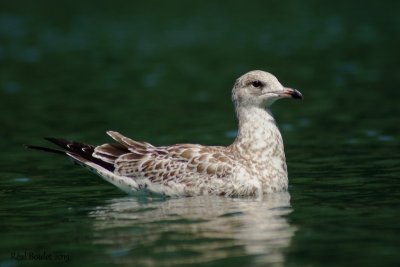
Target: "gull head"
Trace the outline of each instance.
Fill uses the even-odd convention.
[[[247,107],[259,107],[263,108],[271,106],[276,100],[283,98],[287,98],[302,99],[303,97],[301,93],[295,89],[284,87],[275,76],[267,72],[259,70],[254,70],[243,75],[237,79],[232,92],[232,99],[236,106]]]

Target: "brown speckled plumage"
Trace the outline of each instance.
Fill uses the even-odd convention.
[[[232,99],[234,103],[239,125],[238,134],[233,144],[227,147],[217,146],[205,146],[194,144],[180,144],[169,146],[156,147],[148,143],[135,141],[114,131],[106,132],[117,142],[98,146],[89,152],[83,143],[81,153],[76,141],[72,151],[69,144],[52,141],[64,148],[64,152],[77,162],[89,168],[111,183],[129,193],[144,191],[170,196],[212,195],[235,196],[259,196],[265,193],[284,191],[288,186],[288,181],[286,164],[282,138],[271,112],[269,108],[274,101],[282,97],[303,98],[297,90],[283,87],[273,75],[262,71],[252,71],[238,78],[232,91]],[[60,154],[60,151],[52,150]]]

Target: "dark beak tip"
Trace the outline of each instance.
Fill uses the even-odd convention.
[[[292,95],[291,93],[292,98],[297,99],[303,99],[303,96],[298,90],[294,89]]]

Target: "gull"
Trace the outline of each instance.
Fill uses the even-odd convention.
[[[259,197],[265,194],[286,191],[288,187],[288,174],[282,137],[270,108],[276,100],[284,98],[303,99],[302,94],[297,90],[283,86],[274,75],[264,71],[254,70],[243,75],[237,79],[232,90],[232,97],[238,122],[238,132],[236,138],[232,144],[226,147],[222,146],[205,146],[197,144],[177,144],[169,146],[154,146],[146,142],[135,141],[115,131],[106,132],[115,142],[94,146],[87,144],[55,138],[44,138],[62,148],[58,149],[28,145],[28,148],[65,155],[72,159],[76,163],[87,168],[112,184],[129,194],[151,194],[171,197],[205,195],[216,195],[230,197]]]

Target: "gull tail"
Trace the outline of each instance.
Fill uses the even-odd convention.
[[[69,141],[64,139],[47,137],[45,139],[50,142],[60,147],[62,149],[55,149],[46,147],[30,145],[26,145],[27,148],[46,152],[64,155],[68,156],[74,160],[74,161],[80,165],[84,164],[85,167],[90,166],[94,164],[100,166],[109,171],[115,170],[113,164],[109,163],[97,158],[93,157],[94,150],[95,148],[91,145],[86,144],[73,141]],[[90,165],[87,163],[91,163]]]
[[[45,139],[61,148],[57,149],[39,146],[31,145],[25,145],[26,148],[46,152],[63,155],[67,156],[72,159],[75,163],[88,169],[100,176],[105,180],[116,186],[125,192],[131,194],[138,189],[138,185],[132,178],[124,177],[114,174],[114,164],[108,159],[103,157],[101,158],[94,157],[95,153],[95,147],[91,145],[63,139],[46,137]]]

